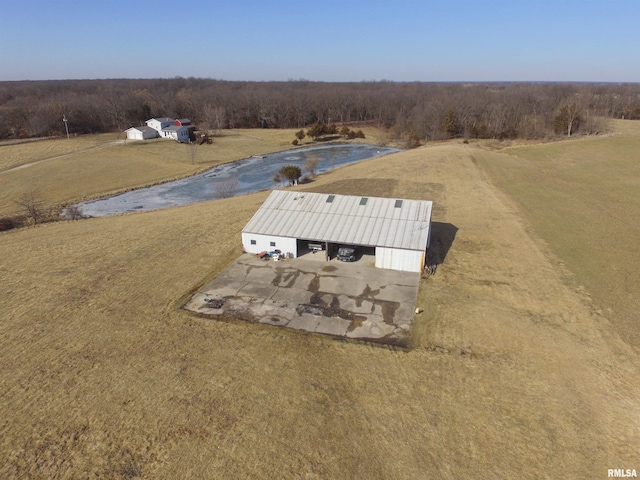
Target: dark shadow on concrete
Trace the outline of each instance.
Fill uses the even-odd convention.
[[[425,271],[432,276],[436,271],[438,266],[443,263],[455,239],[458,229],[456,226],[449,223],[436,222],[432,222],[431,227],[431,241],[426,260]]]

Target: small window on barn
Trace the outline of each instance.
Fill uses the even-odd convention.
[[[366,197],[362,197],[360,201],[359,205],[363,206],[367,204],[368,198]]]
[[[396,200],[395,203],[394,207],[397,208],[401,208],[403,203],[403,201],[401,200]]]
[[[327,198],[326,203],[332,203],[335,198],[335,195],[329,195]]]
[[[275,241],[271,241],[270,244],[270,246],[274,247],[276,246],[276,242]]]
[[[256,243],[256,240],[250,240],[250,244],[252,245],[256,245],[257,241]]]

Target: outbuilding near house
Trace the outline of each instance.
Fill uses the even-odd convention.
[[[148,126],[141,126],[137,127],[132,127],[124,131],[126,132],[127,139],[136,140],[144,140],[156,138],[158,137],[158,132],[154,129]]]
[[[424,267],[430,240],[432,201],[371,197],[274,190],[241,232],[244,251],[251,253],[278,250],[293,257],[309,252],[309,243],[324,245],[328,260],[343,245],[356,246],[359,251],[375,256],[375,267],[419,273]]]

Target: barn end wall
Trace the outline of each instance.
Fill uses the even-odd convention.
[[[292,253],[293,258],[297,256],[297,242],[295,238],[273,236],[271,235],[254,234],[243,232],[242,235],[242,243],[245,252],[256,254],[265,251],[269,252],[277,249],[286,254]],[[253,240],[256,244],[251,244]],[[275,245],[271,245],[272,241]]]

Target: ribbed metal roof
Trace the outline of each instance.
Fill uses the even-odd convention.
[[[390,198],[370,197],[364,203],[361,196],[340,195],[274,190],[244,228],[243,232],[337,243],[419,250],[426,250],[431,219],[432,201],[427,201]]]

